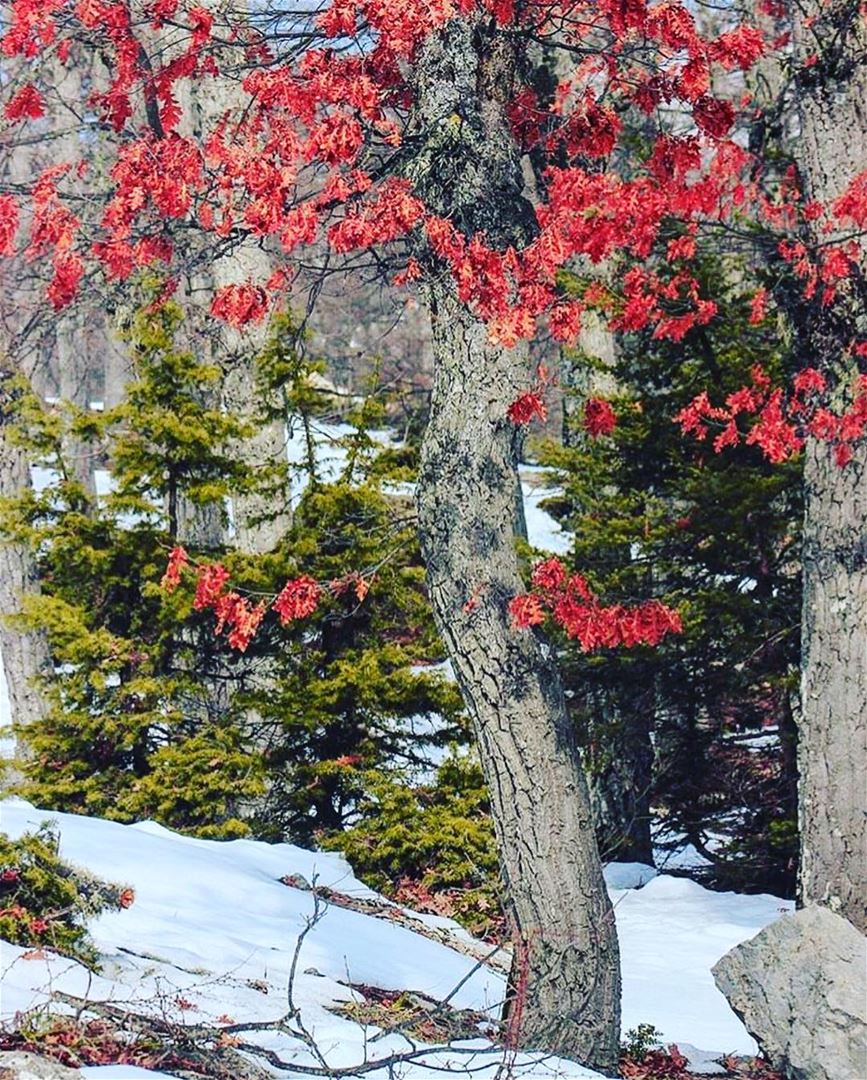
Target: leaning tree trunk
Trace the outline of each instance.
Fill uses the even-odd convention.
[[[836,466],[830,448],[813,440],[807,447],[805,468],[804,585],[802,641],[802,713],[799,740],[801,859],[799,892],[802,902],[824,903],[867,933],[867,830],[864,815],[864,778],[867,774],[867,447],[863,438],[855,448],[855,459],[843,469]],[[855,174],[867,168],[867,27],[855,0],[837,0],[829,5],[813,0],[793,6],[796,55],[803,62],[812,53],[817,62],[801,67],[796,85],[801,132],[795,147],[808,197],[828,205],[838,198]],[[813,362],[820,362],[845,385],[856,375],[846,357],[852,340],[867,335],[864,274],[867,269],[867,241],[860,237],[860,271],[846,287],[846,294],[836,303],[810,312],[804,334]],[[840,238],[823,232],[818,237],[823,243]]]
[[[519,942],[517,955],[526,965],[525,972],[513,972],[513,987],[526,986],[521,1035],[524,1045],[570,1054],[605,1069],[616,1065],[620,990],[617,943],[613,915],[602,877],[585,780],[552,653],[539,634],[511,627],[507,600],[522,590],[512,532],[517,478],[514,429],[505,414],[510,395],[517,396],[526,377],[526,355],[488,344],[486,329],[443,287],[437,289],[431,305],[436,376],[419,484],[420,526],[434,612],[474,725],[490,797],[505,886],[507,909]]]
[[[506,893],[506,908],[517,942],[510,1011],[521,1044],[568,1055],[605,1070],[616,1070],[619,1037],[620,981],[616,929],[601,870],[585,781],[552,650],[536,631],[512,628],[507,601],[523,589],[513,540],[517,489],[517,433],[505,412],[530,381],[527,348],[491,345],[486,327],[458,300],[447,274],[439,273],[429,287],[435,379],[418,485],[419,523],[433,611],[474,726],[490,799]],[[502,247],[526,243],[536,226],[532,208],[524,195],[520,159],[505,116],[515,81],[517,43],[493,32],[487,20],[453,19],[426,39],[415,66],[414,128],[419,132],[417,155],[408,167],[420,197],[436,212],[448,217],[469,236],[484,231],[489,243]]]

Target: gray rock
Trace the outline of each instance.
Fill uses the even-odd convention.
[[[758,1043],[773,1066],[792,1080],[867,1080],[867,939],[848,921],[826,908],[814,905],[780,919],[722,957],[712,970],[717,985]]]
[[[0,1080],[82,1080],[82,1073],[77,1069],[71,1069],[52,1059],[25,1052],[13,1051],[15,1052],[0,1052]]]

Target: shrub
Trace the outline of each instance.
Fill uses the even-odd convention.
[[[88,935],[86,922],[106,910],[128,908],[134,900],[133,889],[107,882],[65,862],[59,855],[59,835],[53,822],[43,822],[35,833],[26,833],[17,841],[0,832],[0,937],[13,944],[35,948],[48,948],[95,968],[98,954]]]

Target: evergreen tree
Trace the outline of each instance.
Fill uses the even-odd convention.
[[[657,340],[650,331],[622,335],[615,365],[617,427],[596,439],[586,432],[572,448],[548,447],[543,460],[556,467],[565,495],[550,507],[575,534],[574,561],[596,592],[610,601],[655,593],[681,611],[685,630],[654,649],[608,650],[588,656],[569,646],[566,667],[571,706],[592,778],[602,847],[610,858],[629,858],[642,831],[649,846],[651,804],[664,818],[672,834],[682,833],[714,861],[713,877],[724,884],[792,892],[797,849],[794,702],[799,653],[799,532],[802,501],[800,461],[770,466],[756,447],[741,445],[718,455],[684,438],[672,418],[704,388],[719,400],[749,381],[750,368],[760,364],[772,378],[784,376],[792,357],[780,324],[751,319],[750,304],[734,284],[723,290],[716,284],[722,317],[688,331],[682,341]],[[704,275],[717,282],[737,279],[732,267],[708,254],[702,265]],[[772,737],[751,743],[749,736],[768,727]]]
[[[27,602],[25,622],[46,629],[56,670],[49,682],[50,712],[43,724],[19,732],[31,750],[18,791],[41,805],[128,820],[144,816],[203,835],[229,836],[246,833],[311,842],[319,832],[340,829],[359,806],[366,769],[403,769],[421,763],[425,744],[466,738],[455,689],[441,678],[413,668],[440,658],[440,648],[431,625],[413,525],[405,500],[383,494],[385,481],[406,478],[405,463],[382,456],[364,428],[372,412],[362,405],[344,447],[346,470],[336,483],[324,484],[317,477],[312,433],[321,399],[305,381],[312,365],[294,347],[291,321],[279,320],[261,363],[262,380],[282,390],[311,436],[308,483],[289,532],[273,553],[256,557],[231,549],[189,552],[198,565],[223,563],[234,587],[249,597],[274,599],[287,579],[304,573],[323,583],[324,602],[307,618],[283,626],[272,612],[243,652],[217,630],[212,612],[197,605],[192,589],[160,588],[169,550],[176,544],[178,500],[221,507],[233,492],[274,484],[274,476],[252,476],[231,450],[245,434],[246,426],[206,404],[204,391],[217,372],[174,344],[181,313],[172,305],[142,306],[124,331],[137,372],[124,403],[98,417],[66,409],[49,416],[30,402],[20,417],[32,449],[55,473],[46,489],[6,508],[5,530],[38,551],[43,594]],[[61,449],[64,424],[106,450],[113,488],[95,507],[84,505],[79,486],[64,475]]]

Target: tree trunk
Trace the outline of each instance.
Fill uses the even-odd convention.
[[[579,734],[599,848],[604,861],[630,861],[654,864],[651,832],[650,795],[653,779],[654,752],[650,737],[655,695],[644,686],[634,687],[629,684],[630,673],[625,673],[615,686],[604,685],[588,696],[586,730]]]
[[[505,411],[530,382],[527,347],[504,348],[490,344],[486,327],[457,298],[451,283],[427,251],[420,252],[433,270],[429,292],[435,376],[429,423],[423,445],[418,490],[420,535],[434,614],[475,729],[481,761],[489,789],[510,921],[518,944],[508,1011],[521,1045],[557,1052],[605,1070],[616,1070],[619,1038],[620,982],[616,930],[597,851],[587,789],[552,650],[536,631],[511,628],[507,600],[523,590],[514,544],[518,436]],[[489,244],[522,246],[534,235],[535,217],[526,197],[520,159],[505,115],[515,80],[517,42],[493,31],[489,20],[457,18],[426,38],[414,67],[415,107],[412,121],[421,145],[408,167],[417,193],[434,212],[447,216],[468,237],[483,231]]]
[[[867,830],[864,813],[864,778],[867,774],[867,447],[863,438],[855,447],[855,459],[843,469],[835,466],[829,446],[810,441],[806,450],[803,556],[802,713],[799,740],[801,858],[799,900],[824,904],[867,933]],[[867,28],[855,2],[839,0],[827,5],[813,1],[793,7],[796,55],[801,61],[818,52],[818,62],[800,68],[797,78],[797,98],[801,132],[795,145],[807,198],[828,204],[839,196],[856,173],[867,168],[867,66],[863,62]],[[856,374],[846,355],[852,339],[867,334],[864,275],[867,270],[867,241],[860,237],[860,275],[847,284],[848,294],[832,305],[810,309],[802,333],[813,363],[817,359],[845,386]],[[839,237],[823,232],[818,238],[825,244]]]
[[[9,625],[8,617],[20,613],[22,595],[38,592],[38,579],[35,561],[27,545],[13,542],[5,543],[0,537],[0,654],[6,679],[12,724],[21,726],[39,722],[47,713],[47,703],[34,681],[53,671],[47,641],[43,632],[20,630]],[[8,401],[4,401],[4,390],[0,384],[0,498],[13,499],[25,493],[30,484],[29,464],[24,450],[10,442],[5,431],[8,420]],[[20,755],[24,751],[19,741],[17,749]]]
[[[90,380],[94,363],[88,352],[89,342],[85,339],[83,319],[73,314],[67,314],[58,318],[55,333],[55,350],[59,381],[59,391],[61,400],[87,412],[90,407]],[[95,466],[98,449],[94,443],[75,437],[67,427],[61,438],[60,454],[62,468],[69,479],[78,482],[90,507],[95,508],[96,500]]]
[[[419,486],[419,517],[433,610],[474,725],[490,797],[506,892],[507,910],[519,942],[525,947],[526,973],[513,972],[513,991],[526,987],[520,1039],[524,1045],[566,1054],[602,1069],[615,1069],[618,1049],[620,980],[615,926],[597,852],[586,784],[552,652],[539,633],[511,628],[507,601],[522,590],[513,532],[516,484],[515,431],[504,413],[526,379],[526,355],[522,349],[507,350],[488,344],[486,329],[454,297],[445,285],[433,290],[431,310],[436,373],[430,420],[424,443]]]
[[[799,820],[801,837],[800,902],[821,902],[867,933],[867,825],[864,807],[864,786],[867,773],[867,452],[862,448],[854,461],[841,470],[834,462],[830,446],[812,443],[808,448],[805,466],[806,504],[803,546],[804,590],[803,602],[802,713],[798,752],[800,779]]]

